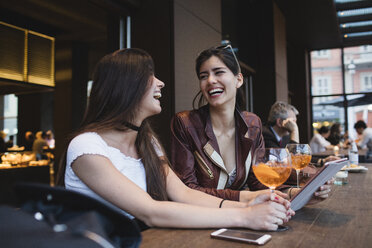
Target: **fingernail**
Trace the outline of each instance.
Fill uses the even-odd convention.
[[[278,198],[276,195],[275,200],[279,201],[279,196]]]

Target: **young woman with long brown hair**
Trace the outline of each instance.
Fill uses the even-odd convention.
[[[199,228],[208,227],[243,227],[257,229],[275,230],[277,226],[288,220],[294,213],[290,208],[289,202],[278,195],[268,193],[259,196],[247,203],[228,201],[191,189],[184,185],[170,168],[164,151],[147,122],[148,117],[160,113],[161,109],[159,100],[164,83],[155,77],[154,66],[151,58],[145,51],[138,49],[124,49],[105,56],[97,65],[93,80],[93,85],[87,111],[81,128],[70,142],[62,171],[64,175],[64,183],[67,189],[75,190],[109,202],[117,206],[132,218],[136,217],[150,226]]]
[[[237,58],[231,45],[219,47],[212,47],[201,52],[196,60],[195,70],[199,81],[200,91],[194,99],[193,105],[194,109],[177,113],[172,120],[171,127],[172,134],[171,138],[172,142],[171,163],[175,172],[185,184],[191,188],[225,199],[246,202],[250,201],[259,195],[268,193],[267,187],[259,183],[251,168],[253,155],[257,149],[265,147],[262,131],[261,119],[255,114],[244,110],[244,98],[242,92],[243,78]],[[331,185],[322,185],[315,194],[310,202],[316,202],[327,198]],[[290,198],[298,189],[291,188],[287,185],[279,189],[290,194],[286,197]]]

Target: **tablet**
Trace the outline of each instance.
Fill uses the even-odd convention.
[[[296,211],[302,208],[311,198],[315,192],[319,187],[323,185],[335,175],[343,167],[349,163],[348,162],[347,158],[345,158],[328,162],[302,187],[302,188],[291,200],[291,208]]]

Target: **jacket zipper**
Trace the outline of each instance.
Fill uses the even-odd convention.
[[[206,163],[201,156],[196,150],[194,153],[199,165],[200,165],[203,170],[208,174],[210,179],[214,179],[213,173]]]

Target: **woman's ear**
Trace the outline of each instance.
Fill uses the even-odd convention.
[[[236,88],[240,88],[242,85],[244,81],[244,79],[242,73],[238,73],[237,77],[236,75],[237,79]]]

